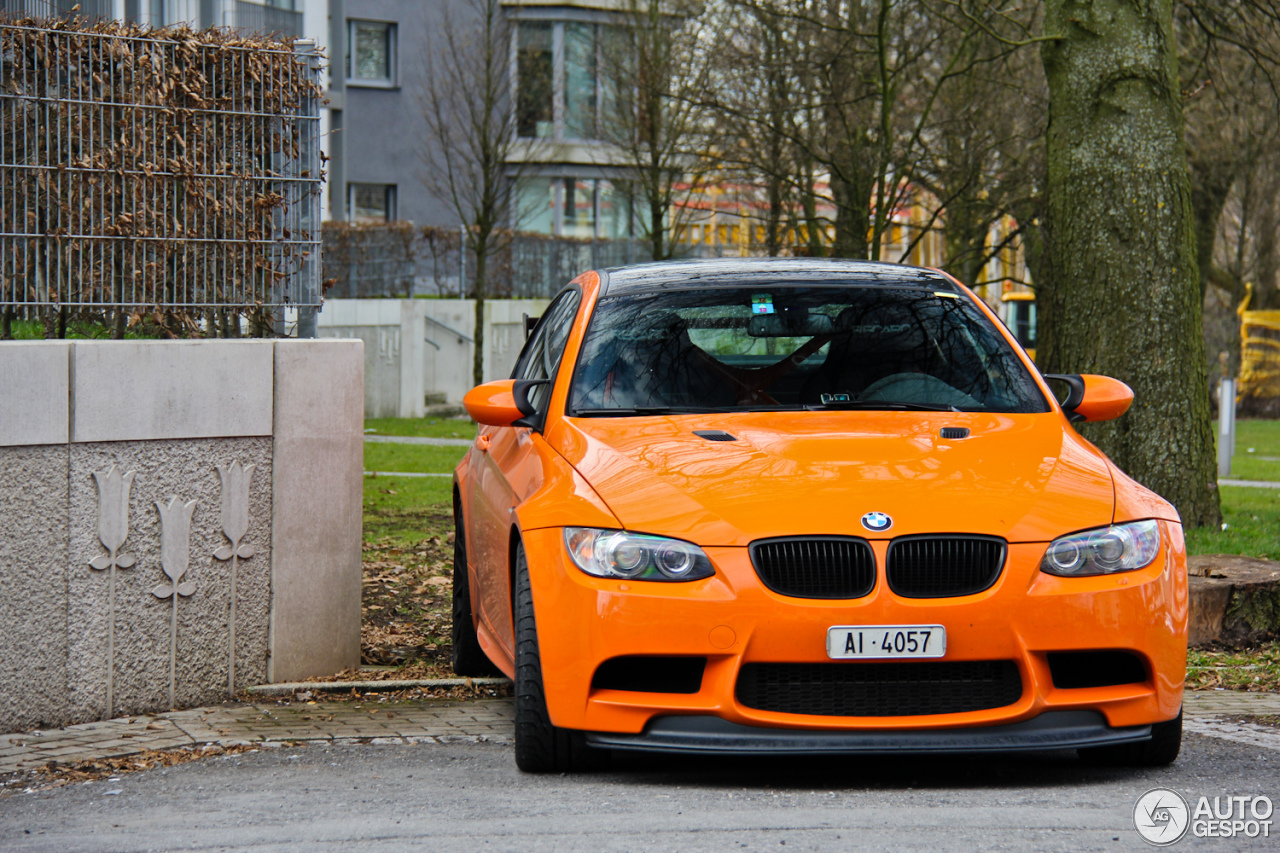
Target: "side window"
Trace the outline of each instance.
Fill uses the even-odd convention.
[[[513,372],[513,379],[553,379],[564,350],[580,301],[580,294],[576,291],[569,291],[556,300],[548,309],[542,321],[527,344]],[[533,389],[528,396],[530,401],[540,413],[549,399],[551,391],[550,383]]]

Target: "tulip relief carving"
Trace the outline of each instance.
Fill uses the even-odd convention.
[[[161,584],[150,590],[158,599],[171,599],[171,627],[169,703],[171,708],[175,706],[177,606],[179,597],[188,597],[196,591],[195,583],[181,581],[189,566],[190,538],[190,527],[196,501],[180,504],[177,497],[171,497],[167,504],[155,503],[160,518],[161,530],[161,559],[162,569],[170,582]]]
[[[106,710],[104,718],[110,718],[114,710],[113,681],[114,671],[115,575],[117,569],[130,569],[135,563],[134,556],[118,553],[128,537],[129,495],[135,472],[131,471],[122,475],[114,463],[107,471],[93,473],[98,489],[99,506],[98,527],[99,540],[108,553],[93,558],[88,564],[94,571],[108,570],[108,608]]]
[[[228,672],[228,688],[231,693],[235,692],[236,634],[237,577],[238,561],[254,557],[255,549],[242,541],[248,529],[248,510],[250,484],[255,465],[241,466],[240,461],[234,461],[228,466],[218,465],[217,469],[221,483],[222,532],[231,544],[220,547],[213,556],[220,561],[230,561],[229,663]]]

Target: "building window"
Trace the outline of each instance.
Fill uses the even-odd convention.
[[[391,86],[396,84],[396,25],[392,23],[371,21],[351,20],[349,24],[347,64],[347,77],[349,85]]]
[[[519,183],[517,230],[585,239],[628,239],[635,235],[633,208],[625,186],[607,180],[566,177],[523,177]]]
[[[597,87],[598,83],[597,60],[596,25],[570,22],[565,24],[564,70],[565,82],[564,107],[564,137],[578,139],[593,139],[597,137]]]
[[[563,215],[561,233],[565,236],[588,239],[595,237],[595,204],[596,200],[595,181],[568,178],[563,181],[562,197],[563,201]]]
[[[349,218],[352,223],[376,223],[396,220],[396,184],[361,184],[353,183],[348,185],[349,199]]]
[[[598,215],[598,233],[601,238],[610,239],[628,239],[635,237],[635,220],[631,195],[626,184],[615,184],[606,180],[597,181]]]
[[[554,203],[552,179],[541,177],[529,177],[521,180],[518,185],[516,230],[547,234],[554,234]]]
[[[544,23],[522,23],[517,29],[517,120],[519,136],[529,138],[547,138],[552,136],[553,122],[554,58],[552,25]]]
[[[560,22],[520,21],[516,31],[516,90],[518,136],[525,138],[583,140],[599,139],[603,121],[602,110],[611,103],[610,88],[601,67],[607,65],[603,50],[612,49],[617,40],[617,28],[573,21]]]

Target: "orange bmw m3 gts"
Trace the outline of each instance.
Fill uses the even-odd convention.
[[[459,674],[505,673],[516,681],[516,763],[529,772],[588,767],[612,750],[765,754],[991,751],[1077,749],[1086,757],[1137,764],[1169,764],[1180,750],[1188,604],[1184,539],[1175,508],[1125,475],[1072,427],[1073,422],[1119,418],[1133,399],[1123,382],[1095,375],[1043,377],[985,303],[953,278],[934,270],[868,262],[738,260],[652,264],[584,273],[555,298],[526,342],[511,377],[469,391],[464,404],[481,428],[455,476],[454,666]]]

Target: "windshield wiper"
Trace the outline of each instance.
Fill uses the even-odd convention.
[[[850,400],[848,401],[834,401],[827,403],[806,405],[805,410],[875,410],[961,412],[962,410],[954,406],[896,401],[862,400]]]
[[[569,415],[575,417],[600,417],[636,415],[652,415],[698,413],[712,413],[725,411],[721,409],[706,407],[677,406],[640,406],[636,407],[596,408],[572,409]]]

